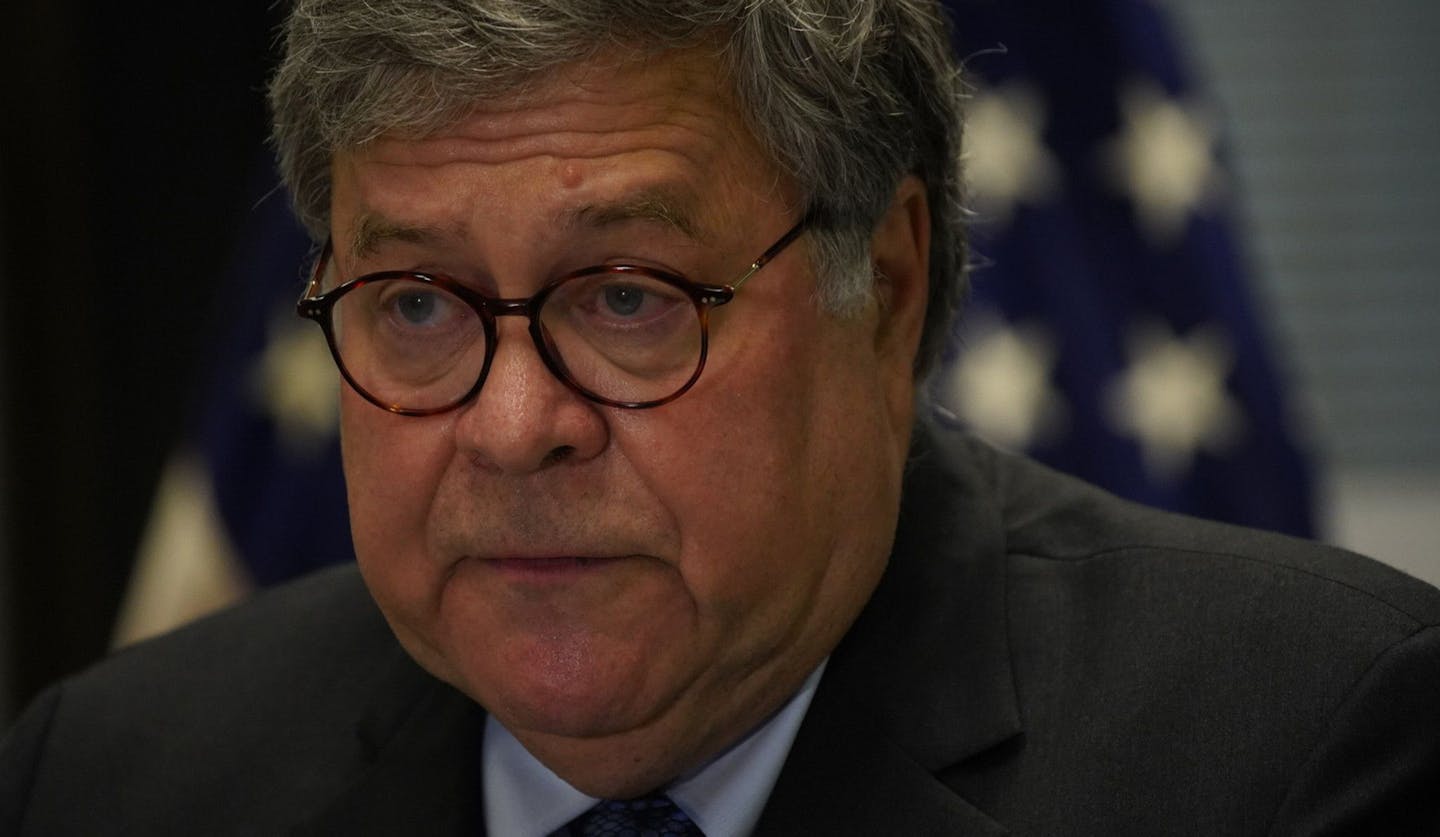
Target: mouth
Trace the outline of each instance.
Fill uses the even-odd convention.
[[[498,556],[483,559],[481,563],[490,570],[512,578],[539,580],[549,579],[560,580],[572,577],[578,577],[601,571],[628,559],[628,556]]]

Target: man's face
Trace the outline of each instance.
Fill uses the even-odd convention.
[[[598,406],[567,388],[544,367],[520,317],[502,317],[494,363],[480,395],[452,412],[421,419],[395,416],[343,391],[343,443],[355,544],[362,574],[402,643],[423,666],[483,704],[545,762],[582,789],[611,795],[665,779],[718,751],[772,712],[839,641],[879,578],[892,538],[909,427],[915,316],[896,327],[893,303],[841,319],[820,311],[803,236],[712,314],[710,356],[695,388],[670,404],[638,412]],[[524,297],[568,270],[612,261],[651,265],[706,282],[727,283],[797,220],[801,211],[717,87],[718,68],[703,56],[672,55],[639,63],[574,67],[514,100],[486,106],[450,129],[423,140],[383,138],[333,161],[335,266],[346,280],[372,271],[407,269],[446,274],[496,297]],[[627,743],[623,766],[607,762],[616,742]],[[901,236],[925,241],[904,222]]]

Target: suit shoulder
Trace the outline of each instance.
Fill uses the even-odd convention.
[[[127,647],[61,683],[61,717],[73,724],[124,726],[126,736],[154,725],[155,729],[213,728],[262,720],[278,731],[291,724],[321,723],[321,716],[345,714],[379,679],[414,665],[398,646],[353,565],[325,570],[261,593],[249,601],[156,638]]]
[[[394,640],[353,566],[323,572],[261,594],[246,604],[121,651],[52,688],[21,723],[19,743],[26,746],[29,822],[40,833],[85,833],[85,827],[64,830],[62,823],[150,823],[150,833],[183,833],[177,823],[279,823],[336,792],[366,756],[437,683],[415,665]],[[86,798],[86,808],[76,811],[75,798]],[[276,829],[258,825],[255,834]]]
[[[1004,602],[997,617],[1009,667],[997,681],[1012,689],[1022,734],[955,774],[972,774],[988,809],[1034,833],[1109,833],[1116,824],[1115,790],[1165,804],[1127,806],[1133,833],[1254,831],[1267,833],[1284,799],[1288,817],[1346,801],[1380,805],[1389,791],[1354,769],[1358,759],[1394,776],[1432,776],[1438,763],[1434,693],[1440,670],[1440,591],[1370,559],[1299,539],[1183,517],[1135,505],[1034,463],[963,439],[945,438],[925,490],[959,499],[942,508],[964,518],[954,537],[984,544],[966,554],[968,579],[987,577],[970,566],[983,564],[994,579],[986,595]],[[1307,824],[1296,833],[1326,831]]]
[[[378,651],[393,643],[388,630],[353,564],[318,572],[261,593],[250,600],[160,636],[122,649],[71,680],[71,688],[187,673],[191,678],[217,677],[250,679],[289,676],[315,667],[334,668],[359,653]]]
[[[1335,547],[1285,535],[1166,512],[1131,502],[1027,459],[982,448],[975,456],[996,494],[1008,554],[1014,560],[1054,563],[1056,572],[1073,572],[1077,564],[1106,565],[1115,572],[1154,578],[1174,576],[1195,591],[1240,586],[1250,590],[1256,584],[1287,591],[1286,597],[1302,608],[1321,600],[1345,604],[1342,610],[1380,610],[1413,627],[1440,625],[1440,590],[1378,561]]]

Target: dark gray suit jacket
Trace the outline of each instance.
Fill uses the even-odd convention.
[[[1440,592],[1369,560],[1292,539],[1179,518],[1131,505],[1036,465],[955,436],[916,445],[891,564],[864,614],[836,650],[756,832],[765,835],[846,834],[1061,835],[1440,834]],[[414,665],[393,640],[352,567],[309,578],[226,614],[120,654],[48,691],[29,709],[0,752],[0,834],[478,834],[482,710]]]

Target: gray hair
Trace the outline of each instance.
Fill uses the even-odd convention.
[[[419,135],[450,126],[484,100],[514,91],[547,71],[618,47],[716,45],[747,125],[781,171],[791,176],[812,218],[811,246],[823,305],[837,313],[853,310],[873,292],[868,243],[902,176],[915,173],[927,183],[931,228],[930,300],[916,368],[923,372],[938,353],[965,288],[965,253],[960,162],[962,84],[953,58],[946,23],[936,0],[488,0],[297,0],[285,28],[285,56],[270,85],[274,145],[300,217],[317,240],[327,235],[332,154],[395,131]]]

